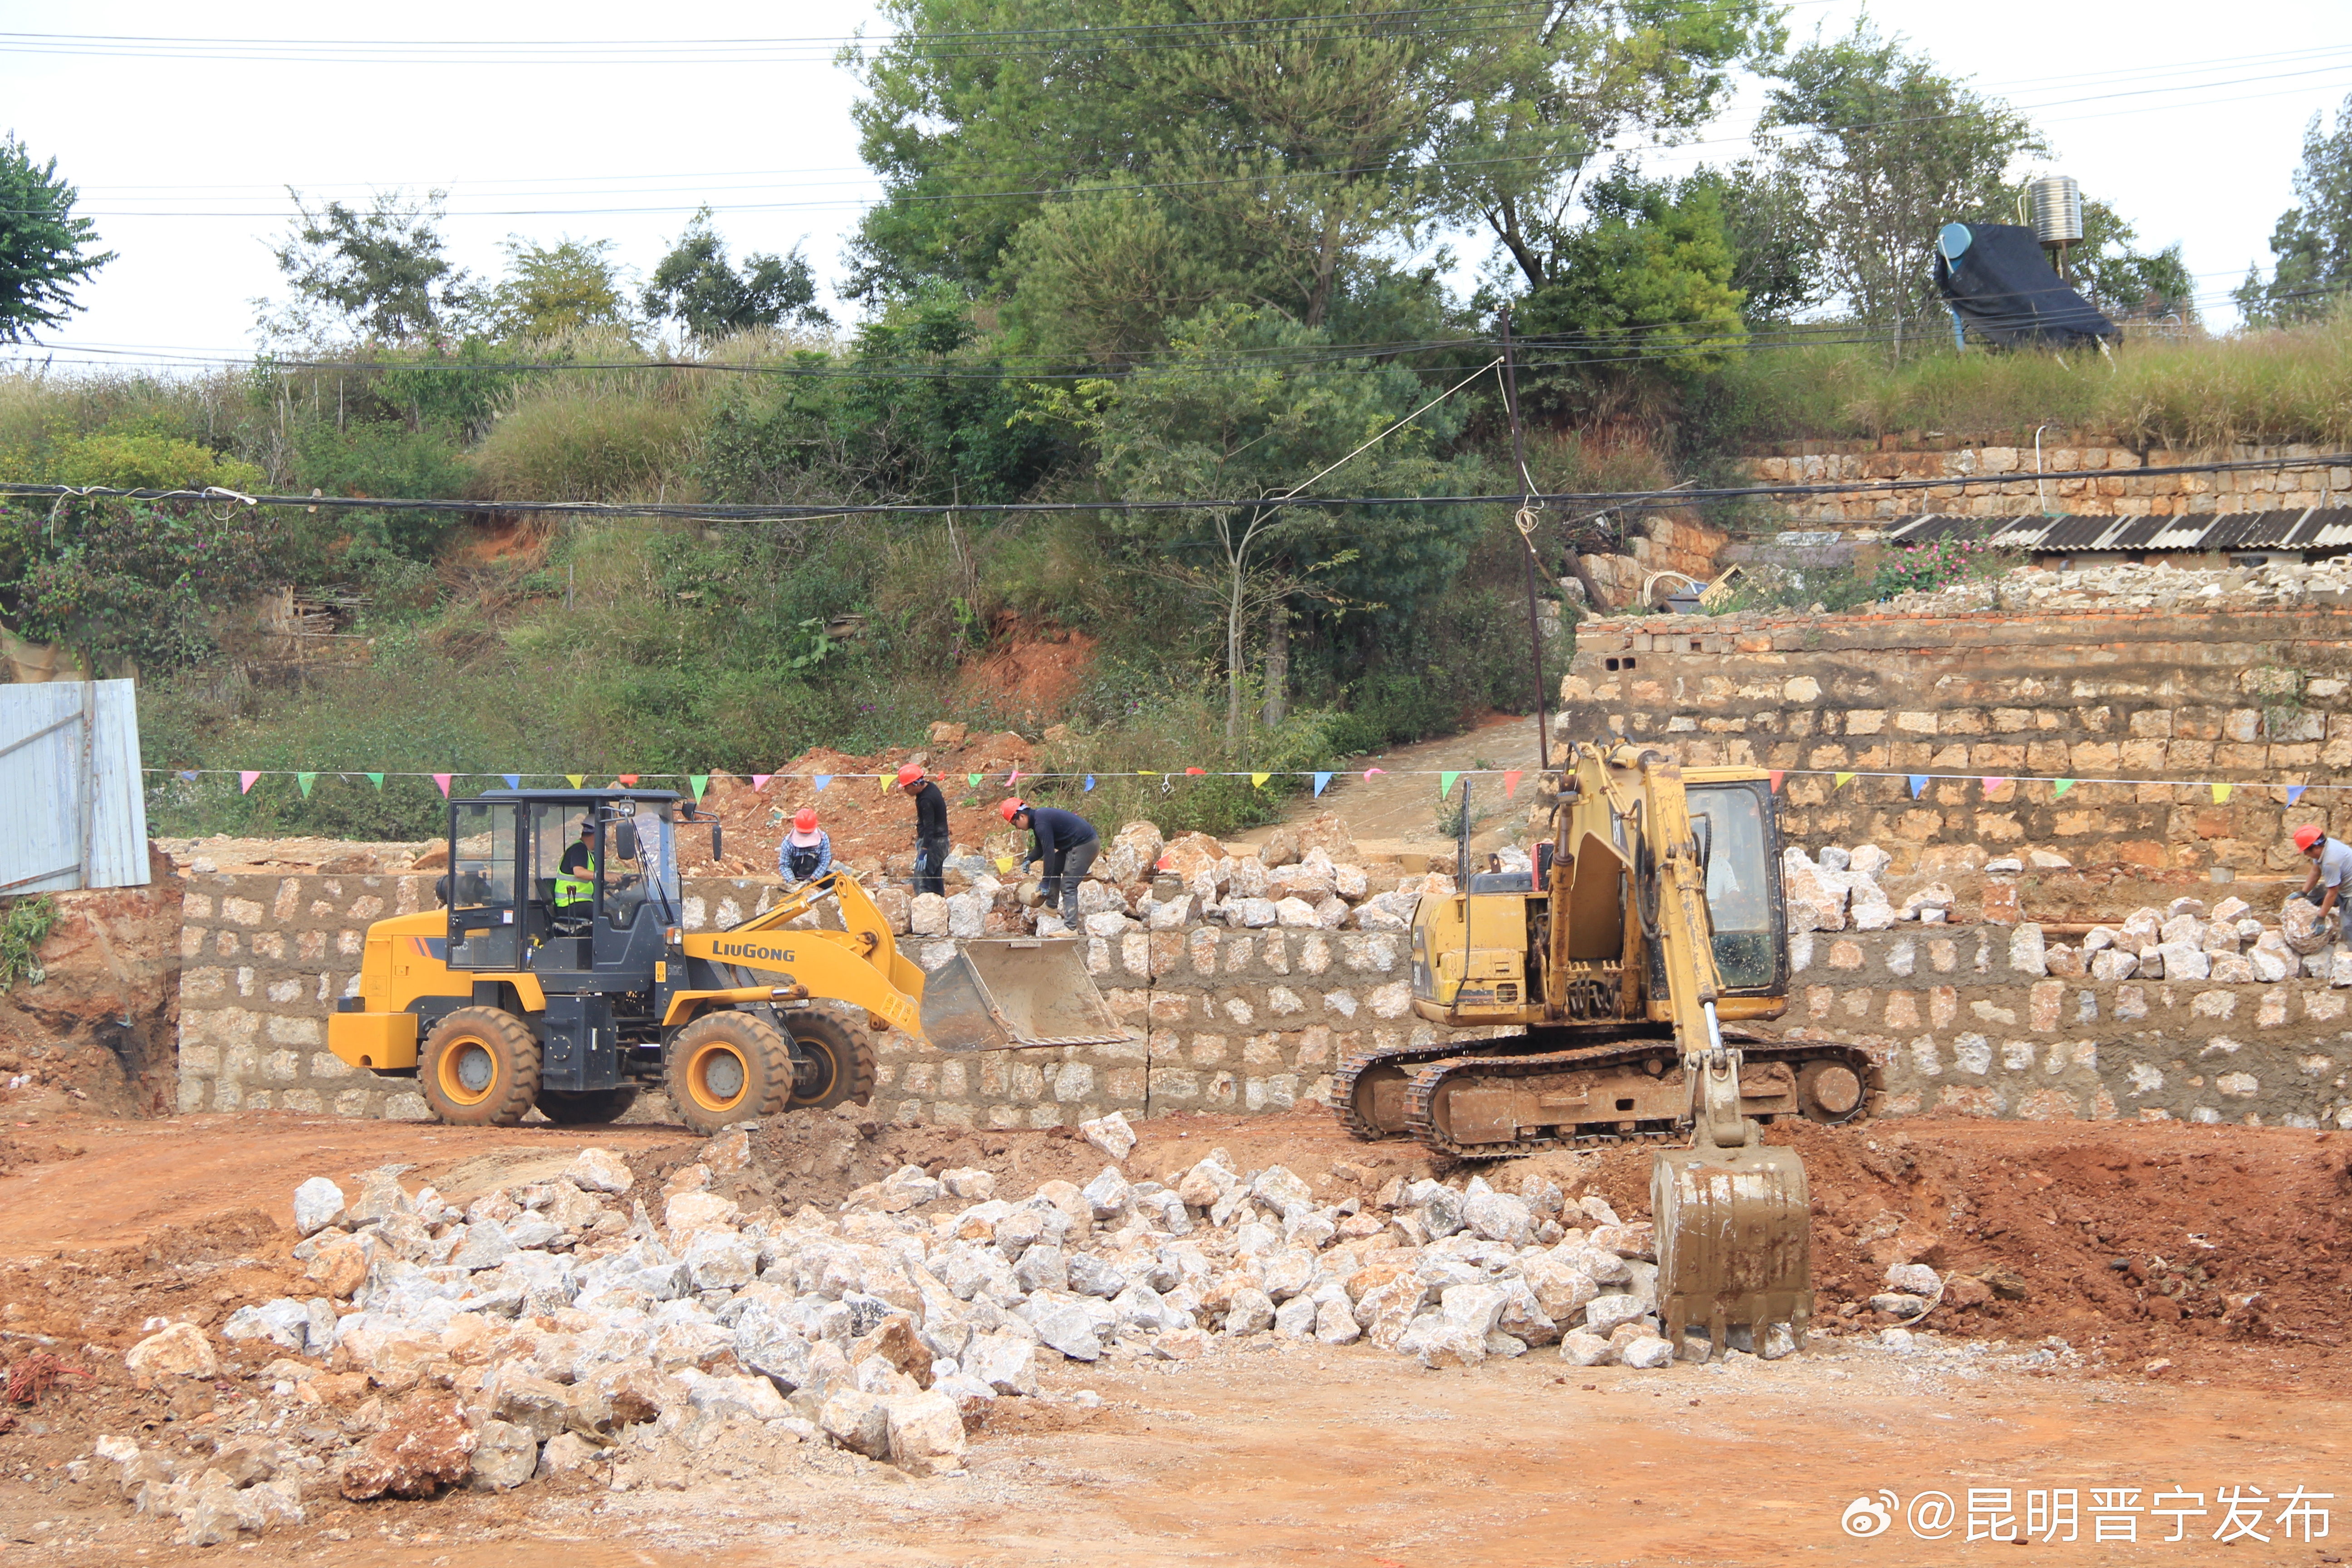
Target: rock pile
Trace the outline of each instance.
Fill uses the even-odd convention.
[[[1108,937],[1146,928],[1170,930],[1205,921],[1248,929],[1402,931],[1423,892],[1452,893],[1454,881],[1444,874],[1383,878],[1378,891],[1340,818],[1327,813],[1297,826],[1278,827],[1255,855],[1232,856],[1217,839],[1194,832],[1166,842],[1154,824],[1139,821],[1122,826],[1097,859],[1076,899],[1077,929],[1087,936]],[[1006,841],[998,855],[967,857],[953,865],[967,885],[952,894],[877,897],[877,902],[902,934],[964,940],[1004,933],[1066,934],[1071,929],[1057,911],[1042,906],[1037,881],[1011,878],[1024,839]]]
[[[1055,1180],[1013,1198],[985,1169],[909,1166],[850,1194],[838,1213],[743,1214],[710,1184],[751,1162],[747,1127],[727,1129],[648,1200],[624,1163],[588,1149],[560,1177],[493,1191],[460,1209],[387,1167],[370,1173],[355,1200],[321,1177],[299,1188],[296,1261],[317,1294],[248,1303],[223,1324],[228,1373],[260,1357],[261,1404],[194,1476],[126,1437],[100,1445],[141,1509],[179,1518],[184,1542],[202,1545],[300,1520],[305,1485],[334,1486],[345,1498],[417,1497],[451,1485],[499,1490],[575,1470],[621,1489],[731,1463],[758,1469],[802,1445],[824,1443],[922,1475],[953,1472],[996,1401],[1038,1394],[1040,1369],[1067,1361],[1139,1360],[1167,1367],[1286,1340],[1369,1345],[1441,1368],[1556,1345],[1571,1363],[1664,1367],[1651,1227],[1530,1174],[1517,1192],[1424,1180],[1328,1201],[1283,1165],[1247,1171],[1216,1149],[1169,1184],[1127,1176],[1132,1132],[1114,1116],[1086,1130],[1113,1161],[1084,1186]],[[199,1328],[165,1326],[128,1353],[133,1373],[155,1380],[221,1376],[225,1359]],[[1770,1357],[1794,1348],[1778,1331],[1759,1349]]]
[[[1788,932],[1887,930],[1899,921],[1916,921],[1931,924],[1948,921],[1958,899],[1948,885],[1935,882],[1907,896],[1898,909],[1879,884],[1893,858],[1875,845],[1865,844],[1852,849],[1832,846],[1823,848],[1818,861],[1793,845],[1783,850],[1783,879]]]
[[[2026,567],[1997,577],[1946,584],[1933,591],[1901,594],[1883,607],[1887,614],[1943,615],[1989,610],[2181,610],[2304,606],[2316,603],[2344,603],[2352,590],[2352,557],[2338,557],[2319,563],[2276,563],[2255,567],[2216,570],[2179,568],[2168,563],[2102,564],[2056,573]]]
[[[2020,928],[2019,938],[2031,929],[2036,952],[2017,953],[2018,938],[2012,938],[2012,966],[2036,973],[2118,981],[2127,979],[2208,980],[2221,984],[2279,983],[2299,974],[2352,987],[2352,954],[2333,947],[2335,920],[2321,922],[2316,907],[2290,897],[2276,924],[2265,924],[2244,900],[2231,896],[2210,908],[2193,897],[2175,900],[2164,910],[2143,906],[2117,926],[2099,925],[2087,931],[2079,948],[2042,944],[2039,928]]]

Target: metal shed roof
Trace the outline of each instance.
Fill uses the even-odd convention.
[[[2352,549],[2352,506],[2240,512],[2127,516],[2042,515],[2000,519],[1929,514],[1895,523],[1885,533],[1889,542],[1914,545],[1946,538],[1978,540],[2005,547],[2042,552]]]

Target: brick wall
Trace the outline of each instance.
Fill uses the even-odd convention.
[[[2352,467],[2147,477],[2134,471],[2208,459],[2234,460],[2321,456],[2328,449],[2308,446],[2242,447],[2205,454],[2155,448],[2142,455],[2107,433],[2044,431],[2039,468],[2045,472],[2098,470],[2096,477],[2047,481],[2039,494],[2032,483],[1988,484],[1987,475],[2032,475],[2037,468],[2032,432],[1981,440],[1891,435],[1874,441],[1806,441],[1769,447],[1748,458],[1748,471],[1757,482],[1809,484],[1865,479],[1936,479],[1950,483],[1890,495],[1786,497],[1767,502],[1791,522],[1833,523],[1871,521],[1927,512],[1982,516],[2016,516],[2051,510],[2083,515],[2174,514],[2343,505],[2352,493]]]
[[[2352,767],[2352,608],[2321,606],[2192,614],[2116,610],[2051,615],[1644,616],[1589,621],[1579,628],[1576,656],[1562,686],[1559,733],[1570,739],[1617,734],[1664,749],[1691,763],[1736,763],[1785,770],[1946,774],[1915,800],[1905,777],[1788,777],[1783,788],[1783,828],[1790,841],[1811,847],[1875,841],[1906,868],[1927,845],[1979,844],[1997,853],[2029,845],[2061,850],[2078,866],[2116,862],[2153,868],[2294,868],[2291,827],[2309,820],[2352,837],[2352,797],[2317,791],[2289,805],[2283,784],[2342,783]],[[2193,784],[2077,783],[2065,791],[2012,776],[2199,780]],[[2229,800],[2217,803],[2203,780],[2231,784]],[[2013,779],[1988,793],[1982,776]]]
[[[2302,1126],[2352,1126],[2352,1036],[2346,1012],[2352,989],[2316,978],[2252,985],[2158,981],[2107,983],[2044,973],[2040,928],[1979,925],[1922,931],[1792,935],[1792,1006],[1778,1026],[1783,1032],[1864,1045],[1885,1068],[1885,1116],[1936,1111],[2039,1120],[2151,1118]]]

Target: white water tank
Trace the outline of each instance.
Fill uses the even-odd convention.
[[[2082,203],[2078,183],[2070,176],[2053,175],[2033,180],[2029,188],[2032,224],[2038,242],[2044,245],[2065,245],[2079,242],[2083,237]]]

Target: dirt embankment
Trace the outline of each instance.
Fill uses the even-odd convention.
[[[0,1098],[16,1120],[68,1108],[133,1116],[167,1114],[175,1107],[182,885],[168,857],[151,848],[151,882],[147,887],[51,894],[59,919],[39,951],[40,982],[21,981],[0,998]]]

